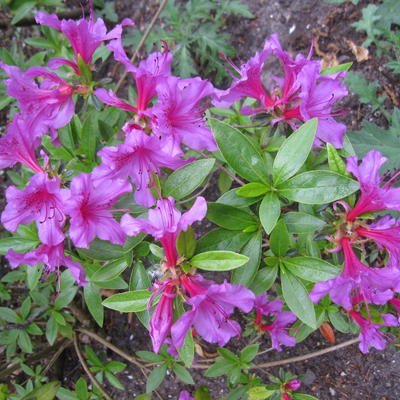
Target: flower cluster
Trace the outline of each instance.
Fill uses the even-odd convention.
[[[347,170],[357,178],[360,184],[361,194],[353,209],[344,201],[339,202],[346,212],[340,214],[340,220],[334,237],[329,239],[338,244],[334,251],[343,251],[344,257],[344,267],[342,273],[336,278],[316,284],[310,294],[312,301],[317,302],[328,293],[333,302],[342,306],[348,311],[351,319],[361,327],[360,344],[361,352],[368,352],[368,345],[379,349],[385,348],[386,341],[379,330],[380,326],[394,326],[398,324],[397,318],[390,314],[381,314],[380,321],[372,320],[370,305],[384,305],[390,302],[396,303],[395,294],[400,292],[400,250],[398,238],[400,233],[399,221],[388,215],[375,219],[370,213],[387,210],[400,210],[400,189],[393,186],[398,178],[398,173],[391,177],[386,174],[382,178],[379,174],[380,167],[388,160],[376,150],[372,150],[367,154],[359,165],[356,157],[349,157],[347,164]],[[355,253],[355,248],[364,246],[371,242],[380,249],[384,248],[388,252],[389,258],[385,267],[375,268],[365,265]],[[372,223],[367,221],[373,219]]]

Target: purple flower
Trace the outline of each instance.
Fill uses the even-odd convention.
[[[314,117],[318,117],[318,128],[316,134],[316,140],[314,145],[320,145],[321,141],[331,143],[334,147],[339,148],[343,147],[343,137],[346,131],[346,125],[338,122],[334,120],[333,116],[341,114],[332,112],[334,103],[346,96],[348,92],[342,81],[328,76],[320,76],[320,63],[308,63],[303,67],[298,76],[298,81],[301,86],[301,90],[299,96],[301,99],[300,108],[301,120],[305,122]]]
[[[172,156],[163,149],[158,138],[154,136],[149,136],[141,130],[132,129],[127,132],[125,142],[116,146],[108,147],[104,147],[98,154],[102,159],[102,163],[92,171],[93,180],[116,179],[126,179],[129,175],[136,186],[135,196],[135,201],[139,204],[148,207],[152,206],[155,201],[150,189],[153,182],[153,173],[159,174],[161,167],[175,169],[186,164],[188,162]]]
[[[178,400],[194,400],[194,398],[188,393],[190,392],[185,391],[181,391]]]
[[[400,171],[385,182],[386,176],[381,177],[379,171],[382,165],[386,163],[387,158],[382,156],[377,150],[371,150],[363,159],[360,165],[358,165],[358,160],[355,156],[347,158],[347,170],[357,178],[360,184],[361,195],[354,208],[347,214],[347,221],[354,221],[356,217],[367,212],[376,211],[385,209],[400,210],[400,188],[393,187],[400,175]]]
[[[173,321],[173,298],[177,295],[174,293],[175,287],[171,279],[168,279],[155,285],[156,290],[153,294],[149,302],[149,307],[153,298],[162,292],[161,298],[156,307],[150,319],[150,334],[153,346],[153,352],[158,353],[161,347],[166,341],[167,337],[170,333],[171,328]]]
[[[30,121],[23,120],[20,114],[14,114],[14,119],[9,126],[6,135],[0,138],[0,168],[12,167],[15,163],[19,162],[30,168],[35,172],[44,172],[38,162],[35,153],[35,149],[40,143],[40,138],[34,138],[29,134],[30,130]]]
[[[383,314],[380,316],[384,319],[384,323],[380,324],[373,323],[373,322],[362,317],[356,312],[353,310],[349,313],[353,321],[357,323],[361,329],[359,337],[361,341],[359,345],[359,348],[362,353],[369,353],[369,345],[379,350],[383,350],[386,345],[386,341],[379,329],[382,326],[396,326],[398,323],[397,319],[391,314]]]
[[[44,264],[46,267],[46,272],[49,273],[56,271],[59,276],[59,266],[65,266],[70,270],[78,285],[84,286],[88,283],[85,279],[86,274],[81,264],[72,260],[71,257],[64,254],[64,243],[62,242],[54,246],[43,244],[34,250],[23,254],[16,253],[13,249],[9,250],[6,256],[12,268],[15,268],[21,264],[26,264],[34,267],[39,262]]]
[[[11,78],[4,81],[8,88],[8,94],[17,100],[22,111],[22,117],[29,122],[29,130],[24,134],[31,137],[40,136],[50,131],[54,140],[57,135],[56,129],[60,128],[68,124],[74,113],[74,103],[72,97],[74,92],[74,88],[56,74],[41,67],[31,67],[27,71],[23,72],[17,67],[4,64],[0,62],[0,66]],[[44,78],[39,86],[34,80],[39,77]]]
[[[188,147],[199,150],[204,149],[211,151],[217,151],[217,146],[211,130],[206,125],[202,115],[202,110],[198,108],[202,99],[213,94],[214,89],[210,82],[196,78],[181,80],[172,76],[161,78],[157,86],[158,101],[156,106],[152,108],[151,113],[153,120],[153,128],[155,133],[159,135],[166,135],[167,141],[173,155],[183,153],[179,145],[184,142]]]
[[[87,248],[92,240],[97,236],[103,240],[108,240],[115,244],[122,245],[127,238],[120,225],[113,217],[111,208],[120,196],[133,190],[130,183],[125,180],[104,180],[94,183],[90,174],[81,174],[73,178],[70,188],[70,195],[65,202],[65,212],[71,217],[69,231],[70,237],[76,247]]]
[[[65,225],[64,202],[60,186],[60,181],[58,177],[48,178],[47,173],[38,173],[31,177],[29,184],[22,191],[11,185],[6,191],[7,205],[1,216],[1,221],[7,230],[14,232],[20,224],[26,224],[36,220],[40,241],[50,246],[54,246],[63,241],[65,236],[61,228]]]
[[[146,59],[141,61],[138,67],[132,64],[125,52],[122,45],[122,40],[119,38],[114,40],[107,46],[109,50],[113,51],[115,60],[121,62],[129,72],[131,72],[135,80],[137,92],[137,103],[136,107],[139,114],[140,114],[146,110],[150,101],[156,94],[156,87],[161,77],[168,76],[171,74],[172,55],[167,50],[162,53],[158,52],[151,53]],[[105,91],[96,91],[95,93],[104,103],[120,107],[115,103],[117,98],[115,94],[110,91],[108,91],[109,100],[105,95]]]
[[[301,382],[297,379],[293,379],[285,384],[284,387],[287,390],[298,390],[301,386]]]
[[[130,236],[134,236],[141,232],[144,232],[151,235],[156,239],[160,241],[164,249],[167,265],[169,267],[174,267],[177,263],[178,255],[176,247],[176,240],[181,230],[186,231],[189,225],[196,221],[203,220],[207,210],[207,203],[203,197],[198,197],[190,210],[183,214],[174,207],[174,200],[171,196],[165,199],[158,200],[155,208],[148,211],[148,220],[137,218],[132,218],[129,214],[125,214],[121,219],[121,225],[124,231]]]
[[[209,283],[209,281],[205,281],[198,275],[186,275],[181,280],[182,284],[191,297],[186,302],[193,307],[190,311],[185,312],[173,325],[171,329],[173,343],[177,348],[182,346],[187,333],[192,325],[196,330],[207,342],[216,343],[220,346],[224,346],[229,341],[231,337],[240,335],[241,329],[239,324],[235,321],[228,319],[233,312],[235,306],[241,309],[245,312],[249,312],[253,307],[255,297],[253,293],[244,286],[228,284],[226,281],[222,284]]]
[[[49,15],[44,12],[40,11],[35,16],[36,22],[41,25],[45,25],[62,32],[69,41],[75,54],[74,62],[61,58],[55,58],[49,62],[49,66],[54,69],[64,65],[68,65],[74,69],[76,74],[80,75],[81,71],[79,70],[78,61],[79,57],[88,65],[91,63],[93,54],[103,41],[120,38],[122,33],[122,27],[127,25],[131,26],[135,24],[130,19],[126,18],[118,25],[108,33],[104,21],[100,18],[94,21],[94,16],[93,9],[91,6],[91,12],[89,21],[83,18],[76,21],[71,19],[67,20],[59,20],[56,14]]]

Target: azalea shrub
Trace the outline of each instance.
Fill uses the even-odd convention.
[[[209,378],[226,375],[230,392],[225,399],[310,399],[314,397],[297,392],[302,382],[284,370],[268,384],[252,373],[264,343],[279,352],[296,345],[317,329],[333,341],[333,329],[358,336],[360,351],[367,354],[371,347],[381,350],[397,340],[400,305],[399,224],[396,218],[400,207],[399,171],[393,174],[385,168],[386,158],[372,147],[363,158],[358,158],[346,133],[348,127],[337,119],[347,112],[337,103],[348,94],[344,79],[351,63],[322,70],[312,51],[294,57],[282,48],[277,34],[267,38],[262,49],[241,66],[222,55],[233,80],[227,89],[221,89],[201,77],[183,79],[171,73],[173,58],[166,42],[140,62],[132,62],[123,47],[122,34],[137,29],[128,18],[108,31],[102,19],[92,13],[76,22],[38,11],[35,18],[44,33],[60,44],[41,56],[42,65],[18,66],[4,60],[0,63],[9,99],[9,123],[0,142],[0,164],[13,182],[6,190],[6,206],[0,217],[5,230],[0,247],[12,270],[2,277],[0,297],[13,306],[0,308],[1,337],[8,360],[31,376],[28,389],[17,385],[16,399],[46,389],[59,398],[104,398],[96,380],[89,395],[85,379],[78,381],[74,392],[46,380],[29,367],[29,353],[35,352],[42,334],[52,346],[73,339],[80,357],[77,338],[88,325],[81,315],[88,315],[100,328],[104,324],[104,307],[112,312],[134,313],[149,332],[152,352],[137,347],[138,363],[152,368],[142,398],[150,398],[169,370],[184,383],[195,385],[189,369],[200,367]],[[125,369],[126,363],[105,363],[86,345],[85,355],[98,383],[107,382],[118,389],[124,388],[114,374]],[[101,75],[101,66],[109,57],[123,65],[135,84],[124,87],[119,96],[113,80]],[[205,364],[200,348],[203,342],[214,344],[219,354],[214,363]],[[180,399],[210,398],[204,388],[181,392]],[[251,342],[236,353],[224,347],[236,336]],[[266,60],[281,64],[280,76],[263,71]],[[209,186],[220,195],[216,201],[206,201]],[[204,229],[206,219],[213,224],[213,229]]]

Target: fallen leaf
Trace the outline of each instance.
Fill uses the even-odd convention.
[[[355,55],[357,62],[361,62],[365,61],[369,59],[369,52],[367,48],[360,46],[356,45],[353,41],[349,40],[346,39],[345,41],[354,55]]]
[[[320,327],[319,329],[323,337],[328,341],[333,344],[337,343],[336,342],[336,338],[333,330],[330,324],[326,322],[324,322]]]

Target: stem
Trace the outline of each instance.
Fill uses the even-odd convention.
[[[74,331],[73,336],[73,341],[75,350],[78,356],[80,362],[84,370],[90,379],[93,385],[95,385],[100,391],[104,397],[108,400],[112,400],[112,398],[107,394],[102,386],[96,379],[88,367],[83,357],[78,344],[76,333]]]
[[[162,0],[157,11],[143,35],[136,49],[135,50],[133,55],[130,61],[133,63],[137,57],[146,40],[152,29],[160,14],[165,6],[167,2],[167,0]],[[120,88],[127,75],[127,71],[124,71],[115,88],[114,93],[116,94]]]
[[[354,338],[340,344],[323,349],[303,355],[285,359],[281,360],[273,361],[256,365],[250,366],[250,369],[257,369],[270,368],[275,366],[279,366],[287,364],[307,360],[319,356],[329,353],[359,342],[361,340],[358,338]],[[198,364],[192,366],[192,368],[199,369],[208,369],[210,365]]]
[[[34,312],[32,314],[29,318],[22,323],[18,324],[11,324],[5,325],[0,327],[0,331],[3,331],[17,329],[23,329],[29,325],[31,323],[37,318],[43,314],[48,310],[48,309],[47,305],[46,307],[42,307],[38,309]]]
[[[241,179],[237,177],[231,172],[221,164],[217,161],[215,161],[215,166],[226,173],[226,174],[243,187],[245,184],[245,182],[241,180]],[[204,158],[206,159],[211,158],[204,154],[203,152],[192,149],[190,149],[200,155]]]

